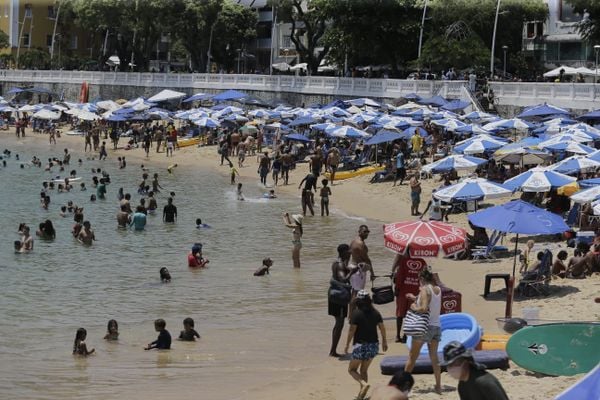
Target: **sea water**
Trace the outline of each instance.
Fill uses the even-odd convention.
[[[142,175],[139,162],[130,161],[126,169],[118,170],[115,156],[105,161],[87,161],[75,148],[70,166],[62,173],[31,167],[20,168],[13,153],[19,153],[23,163],[35,154],[43,160],[63,153],[60,145],[50,149],[40,141],[16,146],[6,168],[0,169],[0,220],[3,233],[0,248],[0,397],[7,399],[85,399],[182,398],[202,394],[202,399],[245,399],[253,388],[291,377],[295,372],[308,371],[328,354],[333,319],[327,315],[326,293],[337,244],[351,242],[361,221],[340,215],[305,217],[301,270],[293,270],[291,264],[291,231],[282,224],[282,214],[299,212],[299,198],[261,199],[265,190],[251,180],[243,180],[246,202],[238,202],[227,177],[208,169],[178,167],[171,176],[165,169],[151,168],[150,173],[158,172],[164,190],[158,195],[159,213],[149,216],[145,232],[116,229],[117,191],[119,187],[132,194],[132,208],[140,202],[136,190]],[[19,223],[26,222],[34,233],[40,222],[51,219],[58,235],[54,241],[35,240],[35,250],[29,254],[14,254],[13,245]],[[58,210],[70,200],[84,208],[85,219],[91,221],[97,240],[90,248],[79,244],[70,233],[73,222],[72,214],[62,219]],[[79,181],[70,193],[51,192],[50,210],[40,208],[39,196],[42,181],[67,174],[74,168],[89,190],[79,192]],[[380,223],[368,222],[372,232],[368,242],[377,272],[388,273],[392,256],[383,250]],[[143,351],[144,345],[156,339],[153,320],[163,317],[174,340],[171,351]],[[90,203],[92,168],[106,169],[112,176],[106,199]],[[85,359],[70,355],[76,330],[81,326],[88,330],[87,345],[97,353]],[[187,254],[194,242],[202,242],[204,256],[211,260],[208,269],[192,271],[187,266]],[[193,317],[202,339],[195,343],[175,341],[185,317]],[[174,204],[179,208],[177,224],[163,225],[161,211],[170,190],[176,193]],[[119,342],[104,342],[107,320],[115,318],[119,324]],[[252,274],[266,256],[275,260],[269,276],[253,278]],[[168,266],[173,279],[171,283],[160,284],[159,268]],[[199,230],[194,226],[196,217],[213,228]],[[335,185],[331,201],[335,205]],[[343,351],[344,338],[337,349]]]

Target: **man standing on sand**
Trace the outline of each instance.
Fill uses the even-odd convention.
[[[271,161],[268,152],[265,151],[259,162],[259,168],[258,172],[260,176],[261,183],[266,186],[267,184],[267,177],[271,167]]]
[[[330,171],[330,180],[332,185],[334,184],[335,174],[337,170],[338,166],[340,162],[340,155],[339,151],[336,147],[332,147],[329,152],[328,156],[327,157],[327,165]]]
[[[411,191],[410,195],[411,197],[411,215],[416,216],[420,215],[419,210],[418,212],[420,202],[421,186],[419,179],[419,174],[415,173],[411,179],[410,178],[409,184]]]
[[[368,248],[365,243],[365,241],[370,233],[369,228],[365,225],[360,225],[358,232],[358,236],[351,242],[350,247],[351,256],[349,266],[352,272],[350,279],[350,283],[352,287],[352,300],[356,297],[357,293],[365,288],[367,279],[367,273],[371,274],[369,279],[374,280],[374,273],[370,259],[368,255]],[[353,303],[355,302],[351,301],[350,306],[350,316],[354,308]]]
[[[167,201],[169,203],[168,204],[164,206],[163,213],[163,222],[168,223],[175,223],[177,219],[177,208],[173,203],[173,198],[169,197]]]

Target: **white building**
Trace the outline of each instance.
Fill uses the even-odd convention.
[[[575,66],[592,66],[595,59],[593,45],[582,40],[576,25],[586,16],[575,13],[571,5],[565,0],[545,0],[549,13],[546,21],[529,21],[524,24],[522,51],[534,52],[536,57],[545,63],[546,67],[550,68],[560,65]]]

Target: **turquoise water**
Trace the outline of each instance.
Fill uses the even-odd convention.
[[[172,176],[162,168],[149,171],[159,173],[166,192],[175,191],[179,217],[176,225],[163,225],[160,215],[149,216],[145,232],[117,230],[116,217],[118,206],[116,195],[119,187],[132,194],[132,207],[140,202],[136,190],[142,174],[139,163],[130,159],[126,170],[118,170],[115,156],[104,162],[84,160],[82,167],[77,162],[84,144],[74,149],[70,169],[75,169],[89,188],[87,192],[52,193],[48,212],[39,206],[40,182],[60,174],[57,169],[50,173],[35,167],[20,169],[13,157],[0,172],[0,197],[3,238],[0,242],[1,313],[0,336],[0,393],[2,398],[35,399],[140,398],[163,395],[181,399],[202,390],[203,398],[220,399],[246,398],[253,387],[284,378],[295,371],[305,371],[328,354],[332,318],[327,316],[325,295],[337,244],[350,241],[363,220],[335,214],[326,219],[306,217],[301,270],[291,269],[291,232],[280,221],[283,211],[298,212],[299,198],[260,199],[264,190],[256,181],[244,181],[245,202],[238,202],[227,178],[211,170],[177,168]],[[152,325],[155,318],[164,318],[173,338],[178,336],[184,317],[193,317],[202,339],[196,343],[174,342],[171,352],[143,351],[142,347],[157,337]],[[26,222],[34,231],[43,220],[52,219],[58,235],[55,241],[36,240],[32,254],[15,254],[12,248],[19,222]],[[58,210],[70,200],[84,208],[85,219],[90,220],[98,242],[86,248],[71,237],[72,216],[61,218]],[[9,147],[27,161],[35,154],[43,160],[62,153],[63,144],[50,150],[45,142],[26,140],[15,146],[12,139],[0,139],[0,148]],[[106,200],[90,203],[92,168],[105,167],[112,177]],[[377,223],[370,223],[372,235],[369,239],[373,259],[386,272],[392,256],[383,250],[381,230]],[[97,355],[83,359],[70,356],[75,332],[79,326],[88,329],[87,347],[96,347]],[[190,271],[185,261],[193,242],[203,242],[205,256],[211,260],[207,270]],[[108,319],[117,319],[121,334],[118,344],[102,341]],[[271,275],[260,278],[251,275],[267,255],[275,260]],[[168,284],[160,284],[158,270],[168,266],[174,280]],[[194,222],[199,216],[214,229],[197,231]],[[165,193],[158,196],[159,210],[167,202]],[[335,186],[332,204],[335,208]]]

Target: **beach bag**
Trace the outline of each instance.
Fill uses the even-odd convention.
[[[373,303],[379,305],[386,304],[390,303],[394,301],[394,294],[392,285],[385,285],[387,286],[375,287],[372,288],[372,299]]]
[[[351,286],[335,280],[331,278],[330,282],[330,286],[328,292],[328,298],[331,303],[338,305],[344,306],[349,304],[351,300]]]
[[[429,313],[418,313],[413,311],[409,309],[406,314],[404,319],[403,330],[405,335],[410,336],[422,336],[427,332],[429,324]]]

